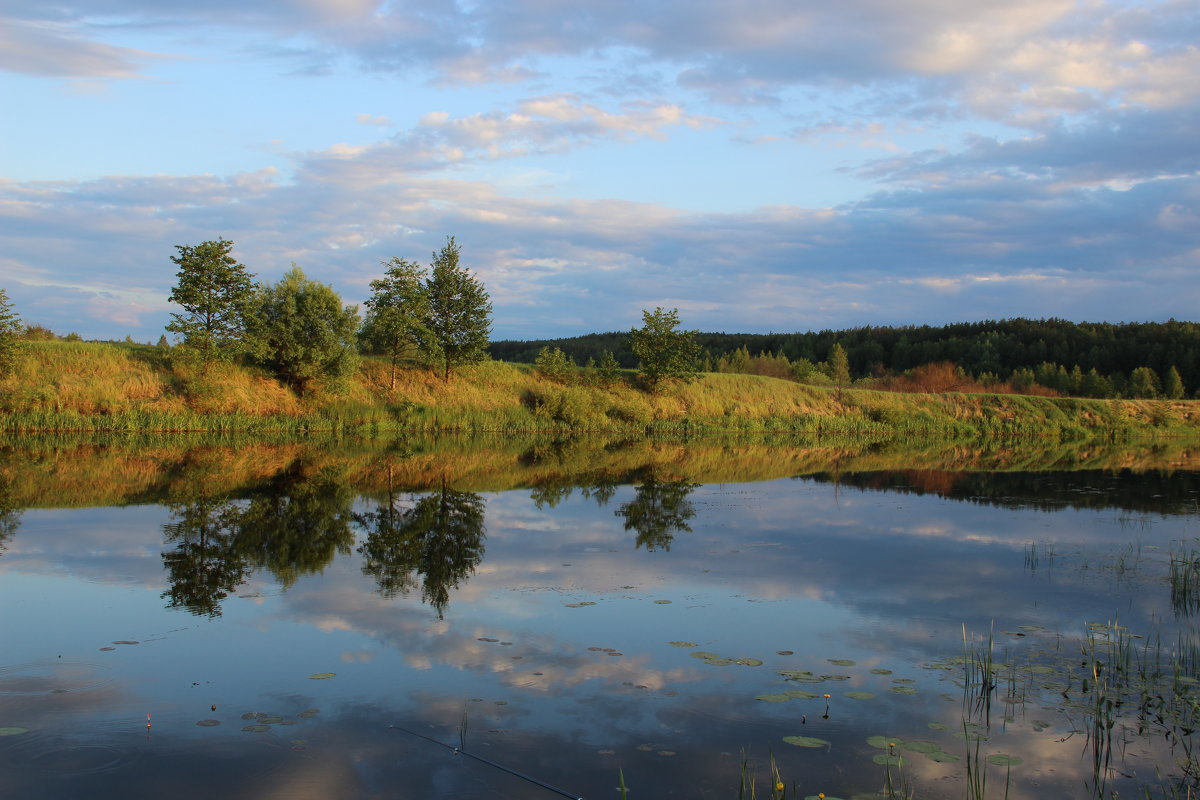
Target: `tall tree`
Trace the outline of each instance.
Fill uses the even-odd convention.
[[[1180,374],[1176,366],[1172,365],[1167,372],[1164,381],[1163,393],[1166,398],[1171,399],[1180,399],[1184,397],[1185,391]]]
[[[404,259],[394,257],[383,264],[386,277],[371,282],[372,296],[365,302],[368,311],[359,337],[366,346],[390,356],[390,387],[394,390],[397,365],[401,359],[416,356],[419,352],[419,343],[427,335],[425,331],[430,307],[426,285],[426,270],[418,264]]]
[[[461,249],[452,235],[441,250],[433,254],[432,272],[426,284],[426,293],[428,301],[428,317],[423,330],[419,332],[420,343],[427,362],[440,368],[446,381],[454,367],[476,363],[486,359],[490,332],[492,306],[488,294],[479,280],[469,271],[459,264]]]
[[[354,306],[343,307],[340,296],[330,286],[308,279],[295,264],[277,284],[260,287],[256,294],[248,332],[256,360],[273,371],[283,380],[302,393],[310,390],[315,383],[322,380],[337,381],[349,376],[359,363],[355,338],[359,325],[357,310]]]
[[[5,290],[0,288],[0,378],[7,376],[14,368],[21,344],[20,338],[23,328],[19,317],[13,310]]]
[[[178,254],[170,259],[179,267],[177,284],[171,292],[170,300],[183,307],[185,313],[172,313],[172,321],[166,325],[166,330],[182,335],[184,346],[198,354],[206,364],[214,360],[229,358],[237,350],[245,331],[245,312],[254,292],[252,281],[253,275],[247,272],[245,266],[230,255],[233,245],[230,240],[204,241],[197,246],[177,245]]]
[[[699,376],[700,345],[696,342],[697,331],[679,331],[680,322],[677,309],[667,311],[658,306],[653,312],[643,310],[643,328],[631,330],[629,347],[639,360],[639,368],[645,382],[652,393],[657,391],[663,381],[672,379],[690,382]]]

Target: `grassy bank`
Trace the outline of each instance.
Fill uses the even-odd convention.
[[[1106,437],[1199,438],[1200,404],[1195,401],[1109,400],[978,394],[905,394],[801,385],[789,381],[739,374],[705,374],[697,383],[672,385],[657,395],[647,394],[628,373],[609,386],[563,385],[546,380],[527,366],[495,362],[462,369],[445,382],[426,369],[403,369],[392,388],[386,364],[368,358],[347,385],[300,396],[268,375],[226,364],[205,368],[172,360],[166,350],[137,345],[56,341],[31,343],[15,373],[0,383],[0,429],[12,432],[90,431],[233,432],[286,435],[330,431],[371,435],[392,431],[537,432],[589,431],[628,434],[733,432],[962,437],[989,435],[1067,439]]]

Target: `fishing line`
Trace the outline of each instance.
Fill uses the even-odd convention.
[[[437,740],[423,734],[392,724],[391,728],[427,741],[432,741],[434,745],[444,746],[448,750],[454,752],[455,756],[466,756],[474,759],[482,764],[486,764],[528,782],[552,792],[574,800],[583,800],[582,796],[564,790],[536,778],[523,774],[502,764],[498,764],[492,760],[479,756],[474,753],[468,753],[466,749],[466,738],[459,736],[462,740],[462,746],[456,747]]]

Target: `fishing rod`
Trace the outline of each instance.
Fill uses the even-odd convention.
[[[459,731],[460,735],[460,745],[456,747],[425,735],[394,724],[388,727],[417,737],[451,750],[455,755],[463,755],[502,771],[571,800],[585,800],[578,795],[564,790],[490,760],[466,751],[465,745],[466,716]]]

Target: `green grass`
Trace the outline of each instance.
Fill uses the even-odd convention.
[[[168,351],[140,345],[55,341],[30,343],[14,374],[0,382],[0,430],[23,432],[70,431],[242,431],[255,434],[332,432],[365,435],[402,431],[433,432],[599,432],[638,435],[704,436],[713,434],[841,436],[920,439],[1031,438],[1060,440],[1200,439],[1200,404],[1195,401],[1121,401],[992,394],[908,394],[804,385],[778,379],[738,374],[707,374],[690,384],[672,383],[653,395],[645,391],[631,372],[622,372],[614,382],[603,383],[582,373],[567,383],[549,380],[528,366],[493,361],[459,370],[448,380],[417,366],[401,370],[393,389],[386,362],[367,357],[354,377],[341,386],[319,387],[302,398],[262,371],[230,365],[201,366],[173,358]]]

